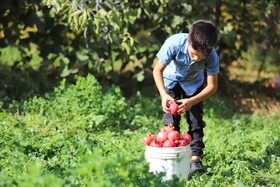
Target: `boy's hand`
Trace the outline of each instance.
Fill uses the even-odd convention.
[[[186,112],[195,104],[191,98],[187,98],[179,100],[176,102],[179,103],[179,107],[178,114],[181,114]]]
[[[171,97],[171,96],[167,94],[163,96],[162,97],[162,107],[164,112],[166,113],[170,113],[170,112],[169,105],[170,107],[170,102],[175,102],[176,100]]]

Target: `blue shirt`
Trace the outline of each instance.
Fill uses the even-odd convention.
[[[164,84],[167,89],[172,89],[178,82],[188,96],[194,94],[197,89],[203,84],[204,80],[204,70],[206,69],[207,75],[214,75],[219,73],[219,57],[215,49],[213,49],[212,53],[206,58],[200,61],[192,61],[189,55],[187,50],[188,44],[187,38],[188,34],[186,33],[181,33],[170,36],[165,42],[157,54],[157,58],[158,58],[161,64],[166,65],[166,67],[163,73]]]

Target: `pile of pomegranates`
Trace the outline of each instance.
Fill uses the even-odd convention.
[[[174,127],[169,125],[163,128],[155,135],[154,135],[150,133],[143,138],[143,143],[148,146],[155,147],[177,147],[186,146],[190,143],[192,139],[190,135],[185,132],[184,131],[181,135],[178,131],[174,130]]]

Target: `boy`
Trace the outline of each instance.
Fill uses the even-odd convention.
[[[190,145],[192,151],[191,164],[191,172],[206,172],[202,164],[201,157],[203,153],[204,144],[203,139],[204,134],[202,129],[206,126],[203,120],[203,110],[202,101],[204,100],[216,92],[218,85],[219,62],[219,58],[214,47],[216,45],[218,37],[218,32],[216,26],[209,21],[203,20],[198,20],[192,24],[189,34],[185,33],[176,34],[168,38],[162,46],[157,55],[158,60],[153,70],[153,77],[162,99],[162,107],[164,112],[163,117],[163,122],[165,126],[171,123],[176,130],[180,132],[180,124],[181,114],[185,113],[186,120],[189,125],[189,133],[192,137],[192,141]],[[178,115],[171,115],[169,107],[170,102],[175,102],[179,104]],[[206,84],[204,84],[204,69],[206,69],[207,75]]]

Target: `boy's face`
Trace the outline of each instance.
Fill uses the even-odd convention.
[[[192,61],[199,61],[205,58],[207,58],[203,55],[198,51],[194,49],[193,48],[191,45],[188,45],[188,52],[190,57]]]

